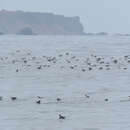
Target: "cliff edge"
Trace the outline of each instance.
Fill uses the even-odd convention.
[[[32,12],[14,11],[9,11],[4,10],[0,11],[0,32],[6,34],[22,34],[29,35],[36,34],[55,35],[85,35],[83,26],[80,21],[80,18],[76,16],[77,17],[66,17],[62,15],[56,15],[52,13],[44,13]]]

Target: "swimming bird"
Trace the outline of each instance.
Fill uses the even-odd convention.
[[[114,61],[113,59],[113,63],[117,64],[118,62],[119,61],[115,59]]]
[[[68,51],[66,54],[67,55],[69,55]]]
[[[0,97],[0,101],[2,101],[3,97],[1,95]]]
[[[74,66],[70,66],[71,69],[74,69]]]
[[[39,101],[36,101],[37,104],[41,104],[41,100],[37,100]]]
[[[61,98],[60,98],[55,99],[59,102],[60,100],[61,102]]]
[[[87,71],[85,70],[87,69],[82,69],[83,72]]]
[[[11,97],[11,100],[17,100],[17,97]]]
[[[16,72],[19,72],[18,68],[17,70],[16,68]]]
[[[27,60],[24,60],[25,65],[27,62]]]
[[[63,119],[62,120],[66,119],[66,117],[61,115],[60,113],[59,115],[59,119]]]
[[[85,95],[86,98],[90,98],[90,96],[86,94]]]
[[[105,99],[105,101],[108,101],[108,99]]]
[[[107,64],[104,66],[108,67],[111,65]]]
[[[99,70],[102,70],[103,68],[104,67],[99,67]]]
[[[62,57],[64,55],[60,54],[59,57]]]
[[[38,66],[40,67],[37,67],[37,69],[42,69],[42,66]]]
[[[90,66],[89,68],[88,68],[90,72],[92,69]]]

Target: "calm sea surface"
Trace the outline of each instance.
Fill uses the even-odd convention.
[[[130,98],[127,96],[130,96],[130,62],[129,64],[130,56],[130,37],[110,36],[90,36],[26,36],[7,35],[3,36],[0,36],[0,96],[4,96],[0,104],[0,130],[123,130],[130,130]],[[66,115],[66,120],[59,120],[58,114]],[[18,97],[16,101],[13,101],[9,98],[14,96]],[[41,105],[35,102],[41,100]],[[97,62],[98,58],[102,58],[100,62]],[[61,101],[57,101],[56,98],[61,98]],[[88,99],[85,95],[91,96]],[[36,96],[43,97],[40,99]],[[117,63],[113,62],[117,59]],[[104,100],[108,98],[108,102]]]

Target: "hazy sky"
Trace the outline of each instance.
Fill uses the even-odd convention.
[[[130,0],[0,0],[0,9],[17,10],[33,11],[44,12],[52,12],[58,14],[62,14],[66,16],[80,16],[82,22],[85,28],[85,31],[88,32],[99,32],[104,31],[112,33],[118,32],[123,33],[130,33]]]

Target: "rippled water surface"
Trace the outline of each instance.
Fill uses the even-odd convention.
[[[109,36],[107,37],[70,36],[24,36],[6,35],[4,36],[0,36],[0,95],[4,97],[0,103],[0,130],[123,130],[130,130],[130,98],[127,96],[130,96],[130,62],[129,64],[130,57],[130,37]],[[66,116],[66,120],[59,120],[58,113]],[[40,105],[35,102],[39,100],[37,96],[42,96],[41,103]],[[100,57],[104,63],[99,63],[95,60]],[[16,95],[17,100],[13,101],[9,98]],[[88,62],[90,62],[93,70],[89,70]],[[105,65],[109,63],[109,70]],[[61,98],[61,101],[57,101],[56,98]],[[116,59],[118,63],[112,62]],[[91,97],[86,98],[86,94]],[[108,98],[108,102],[104,100]]]

